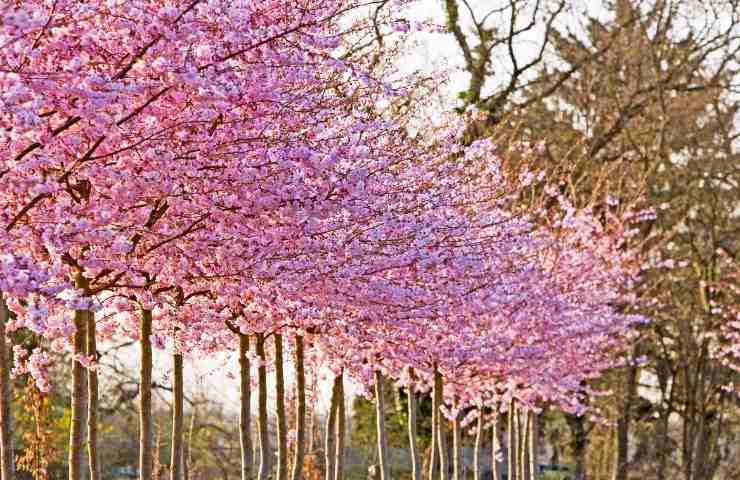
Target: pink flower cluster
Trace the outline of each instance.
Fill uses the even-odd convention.
[[[30,374],[33,379],[38,390],[45,393],[49,391],[51,387],[48,378],[48,369],[53,361],[51,357],[47,352],[40,348],[34,348],[30,354],[23,346],[15,345],[13,350],[14,358],[14,365],[11,376],[16,377],[25,374]]]
[[[154,310],[155,343],[199,357],[231,347],[233,339],[224,322],[235,318],[243,333],[283,331],[311,335],[313,361],[345,370],[366,385],[376,369],[403,383],[412,367],[426,385],[435,367],[446,377],[446,399],[457,408],[516,397],[523,402],[552,401],[578,411],[583,382],[610,366],[626,331],[638,318],[622,312],[634,299],[624,290],[638,274],[632,251],[623,244],[629,226],[614,213],[574,209],[554,191],[549,207],[518,202],[527,189],[544,188],[537,172],[508,175],[490,140],[461,145],[468,118],[451,117],[412,136],[406,127],[412,114],[382,111],[376,106],[409,86],[402,78],[393,85],[381,82],[364,60],[341,56],[350,36],[375,26],[359,24],[354,32],[342,33],[343,15],[357,5],[348,0],[250,0],[89,2],[32,0],[0,5],[0,243],[3,247],[1,289],[10,298],[22,325],[52,341],[71,335],[70,309],[100,310],[100,336],[138,336],[137,307]],[[405,34],[410,29],[404,18],[390,16],[383,28]],[[40,354],[28,371],[42,374],[46,359]]]

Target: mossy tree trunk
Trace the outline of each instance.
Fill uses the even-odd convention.
[[[11,393],[10,364],[10,354],[12,350],[8,348],[6,336],[6,325],[9,320],[9,311],[2,292],[0,292],[0,457],[0,473],[2,476],[2,480],[13,480],[15,476],[14,457],[13,430],[11,412],[11,404],[12,400]]]
[[[152,409],[152,348],[151,344],[152,324],[152,311],[144,308],[141,312],[140,329],[140,400],[139,422],[140,426],[139,437],[139,480],[152,480],[153,462],[153,432]]]
[[[171,461],[170,466],[171,480],[183,480],[183,422],[184,396],[183,373],[183,357],[181,353],[177,352],[173,356],[173,404]]]
[[[277,480],[288,480],[288,460],[287,437],[287,420],[285,402],[285,386],[283,362],[283,339],[282,334],[274,334],[275,356],[274,360],[275,370],[275,383],[276,405],[277,427],[278,446],[277,453]]]
[[[249,349],[249,336],[239,333],[239,355],[240,377],[240,422],[239,426],[240,438],[241,468],[241,480],[252,480],[253,448],[251,438],[251,381],[250,374],[251,368],[248,355]]]
[[[101,480],[101,471],[97,446],[98,420],[97,422],[99,397],[98,377],[96,369],[89,369],[87,373],[88,391],[88,406],[87,423],[88,449],[90,480]],[[86,322],[86,354],[97,362],[96,327],[94,312],[88,310]]]
[[[86,334],[88,314],[88,309],[74,311],[74,321],[75,331],[73,339],[72,376],[70,435],[68,453],[68,474],[69,480],[80,480],[84,479],[83,466],[83,451],[86,435],[88,398],[87,379],[87,371],[78,358],[86,355],[86,348],[87,338]],[[78,273],[75,277],[75,287],[83,292],[87,292],[89,284],[82,274]]]

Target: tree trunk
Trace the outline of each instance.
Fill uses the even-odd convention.
[[[89,369],[87,373],[88,387],[88,414],[87,419],[88,451],[90,476],[90,480],[101,480],[101,471],[97,446],[97,439],[98,427],[97,422],[99,389],[98,384],[97,369]],[[86,349],[87,356],[97,360],[96,331],[96,324],[94,312],[88,310],[87,314],[86,329],[87,342]]]
[[[499,423],[500,415],[497,407],[493,412],[492,435],[491,441],[492,453],[491,464],[492,480],[502,480],[502,473],[503,463],[502,458],[501,443],[499,435]]]
[[[614,480],[627,480],[629,456],[629,435],[632,405],[635,401],[637,382],[638,368],[634,363],[627,368],[625,383],[625,398],[621,410],[621,414],[617,421],[617,451],[616,468]]]
[[[335,472],[336,435],[336,418],[338,409],[339,395],[339,376],[334,378],[325,432],[325,449],[324,453],[325,459],[325,480],[334,480]]]
[[[432,420],[431,431],[432,435],[430,448],[430,452],[428,476],[428,480],[435,480],[435,475],[438,464],[439,450],[439,433],[440,415],[439,406],[437,402],[436,389],[434,389],[432,393]],[[436,371],[436,364],[433,369]]]
[[[383,378],[379,370],[375,370],[374,374],[375,380],[376,420],[377,432],[378,452],[381,480],[390,480],[390,466],[388,462],[388,450],[386,433],[385,428],[385,410],[383,384]]]
[[[417,395],[415,391],[415,377],[414,370],[411,368],[409,374],[410,378],[410,382],[408,390],[408,430],[410,451],[412,466],[412,480],[421,480],[422,475],[417,437]]]
[[[529,422],[528,445],[528,458],[530,475],[532,479],[537,479],[539,472],[539,464],[537,455],[538,437],[538,417],[534,412],[530,412]]]
[[[183,363],[183,356],[179,353],[173,354],[173,405],[171,462],[170,464],[171,480],[183,480],[183,411],[184,406]]]
[[[309,416],[308,439],[307,451],[311,454],[314,452],[317,433],[317,413],[316,409],[317,397],[316,393],[317,391],[317,382],[315,373],[311,374],[311,381],[310,385],[311,399],[310,409],[308,410]],[[318,430],[320,430],[319,426]]]
[[[192,447],[195,424],[196,419],[197,415],[197,406],[193,406],[190,422],[189,428],[188,439],[186,450],[184,453],[184,476],[185,480],[190,480],[191,467],[193,463],[192,456],[193,451]]]
[[[162,447],[162,430],[159,416],[157,415],[155,425],[155,436],[153,454],[152,453],[153,461],[152,478],[156,480],[160,480],[164,474],[165,466],[160,462]]]
[[[480,456],[484,426],[483,409],[481,405],[478,411],[478,415],[476,427],[476,435],[474,445],[474,456],[473,463],[474,473],[473,480],[482,480]]]
[[[460,413],[456,412],[453,422],[453,480],[463,480],[464,476],[463,468],[462,447],[461,443],[462,439],[461,436]]]
[[[260,458],[258,476],[258,480],[266,480],[270,474],[271,466],[271,454],[269,440],[267,402],[267,376],[266,367],[265,342],[263,333],[256,333],[256,353],[260,362],[258,368],[258,426],[259,436]]]
[[[75,333],[73,339],[72,379],[70,437],[68,460],[69,480],[80,480],[84,479],[83,466],[83,450],[86,434],[85,429],[87,421],[87,373],[85,367],[76,359],[86,354],[86,331],[88,315],[88,310],[75,310],[74,317]],[[75,279],[75,287],[81,290],[86,290],[88,285],[86,279],[78,274]]]
[[[672,411],[672,402],[663,394],[658,410],[659,414],[656,424],[656,431],[655,439],[656,451],[658,459],[658,466],[656,470],[656,480],[665,480],[668,461],[670,455],[669,438],[669,421]],[[697,454],[694,458],[693,462],[702,462],[707,460],[701,449],[697,449]],[[693,438],[701,442],[702,435],[695,434]],[[699,411],[698,419],[703,420],[703,414]],[[707,478],[702,476],[691,478]]]
[[[302,476],[302,470],[305,454],[305,435],[306,399],[305,376],[304,341],[302,336],[296,334],[295,341],[295,357],[296,379],[296,416],[295,420],[296,426],[296,440],[291,480],[301,480]]]
[[[566,420],[571,431],[571,444],[575,463],[574,480],[585,480],[585,462],[587,442],[587,435],[585,427],[585,418],[582,416],[566,415]]]
[[[335,472],[335,480],[343,480],[344,476],[344,466],[346,418],[345,407],[344,382],[343,370],[339,376],[338,400],[337,409],[336,432]]]
[[[296,432],[295,453],[293,457],[293,473],[291,477],[292,480],[301,480],[303,469],[303,462],[306,455],[306,376],[305,361],[303,351],[303,337],[296,334],[295,341],[295,358],[296,380],[295,388],[296,404],[295,418]]]
[[[278,445],[277,460],[277,480],[288,480],[288,460],[287,437],[287,421],[285,403],[285,384],[283,366],[283,339],[282,334],[274,334],[275,350],[275,381],[276,404],[277,428]]]
[[[239,334],[239,355],[240,377],[240,422],[239,427],[240,431],[241,475],[241,480],[252,480],[252,476],[253,450],[251,438],[251,393],[250,362],[248,357],[249,347],[249,337],[244,334]]]
[[[309,454],[313,454],[315,448],[316,430],[316,409],[315,392],[315,388],[312,388],[311,391],[312,399],[310,409],[307,408],[308,421],[307,436],[307,451]]]
[[[1,457],[0,472],[2,480],[13,480],[15,475],[14,460],[13,429],[12,431],[11,404],[12,400],[11,395],[10,365],[11,361],[10,356],[12,350],[7,348],[6,328],[6,324],[9,320],[9,311],[3,295],[0,291],[0,455]]]
[[[443,400],[443,381],[441,373],[435,368],[434,374],[433,395],[433,410],[437,412],[438,421],[437,424],[437,441],[439,456],[440,480],[447,480],[449,475],[448,466],[447,446],[445,437],[443,417],[441,413],[441,408]]]
[[[529,459],[529,452],[528,448],[530,441],[530,436],[531,418],[532,412],[528,410],[524,414],[522,419],[520,413],[520,420],[519,424],[522,432],[520,446],[520,478],[523,480],[531,480],[531,473]]]
[[[152,324],[152,310],[143,309],[141,313],[140,338],[140,405],[139,420],[140,424],[139,445],[139,480],[152,480],[153,458],[152,400],[152,348],[151,344]]]
[[[507,432],[508,437],[507,448],[507,480],[518,480],[517,473],[517,459],[518,445],[515,406],[513,398],[509,404]]]

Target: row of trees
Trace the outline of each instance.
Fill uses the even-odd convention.
[[[737,476],[737,445],[740,411],[737,394],[728,385],[738,385],[738,376],[720,352],[736,347],[736,305],[739,202],[737,100],[740,13],[736,2],[679,0],[634,1],[620,0],[587,3],[558,0],[498,2],[494,7],[483,2],[445,1],[445,14],[471,79],[461,101],[491,113],[489,127],[476,131],[476,137],[497,137],[502,144],[513,140],[545,143],[544,169],[564,175],[568,197],[578,205],[606,192],[620,200],[641,196],[657,213],[637,237],[676,265],[671,271],[644,275],[641,284],[641,297],[657,301],[641,303],[639,311],[652,319],[632,342],[629,364],[599,380],[598,385],[617,392],[613,399],[591,399],[591,405],[600,404],[616,426],[606,428],[581,417],[566,417],[571,447],[567,449],[581,472],[595,478],[670,478],[699,479]],[[543,426],[544,435],[556,432],[560,421]]]
[[[139,478],[153,479],[152,348],[160,347],[172,352],[173,406],[170,471],[173,479],[183,479],[184,392],[183,360],[233,350],[240,364],[240,433],[242,478],[301,479],[305,453],[306,372],[328,367],[335,373],[325,441],[325,478],[343,478],[345,378],[358,383],[375,399],[380,478],[390,479],[381,388],[386,378],[409,390],[409,441],[414,479],[423,476],[416,441],[416,395],[432,389],[432,445],[428,476],[461,479],[461,434],[473,418],[480,433],[489,422],[498,439],[498,412],[508,412],[508,479],[533,476],[532,413],[544,405],[557,406],[582,421],[597,390],[590,385],[625,348],[631,327],[644,319],[632,311],[640,302],[634,287],[643,269],[665,269],[636,226],[654,222],[653,212],[640,210],[641,196],[617,196],[592,187],[587,201],[567,194],[570,178],[537,165],[549,151],[514,140],[505,151],[495,139],[475,138],[490,116],[473,109],[460,116],[421,119],[406,100],[438,81],[406,78],[378,59],[401,46],[411,25],[400,17],[406,2],[376,6],[364,17],[362,4],[346,0],[74,2],[41,0],[3,4],[0,47],[2,222],[1,332],[27,330],[38,346],[15,349],[14,372],[32,374],[40,391],[49,390],[47,347],[72,352],[68,475],[71,480],[102,478],[98,452],[98,342],[129,337],[139,342]],[[14,467],[10,410],[10,359],[5,342],[0,342],[2,479],[12,480]],[[295,437],[290,458],[284,363],[286,341],[295,360]],[[275,376],[277,445],[269,444],[267,370]],[[252,473],[252,389],[256,385],[258,466]],[[449,460],[442,426],[445,417],[452,421],[453,455]]]

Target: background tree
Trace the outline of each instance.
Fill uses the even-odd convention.
[[[509,1],[482,14],[480,5],[463,0],[444,2],[450,30],[461,50],[470,79],[468,90],[461,95],[463,102],[489,111],[492,119],[488,125],[472,125],[469,130],[470,137],[495,135],[505,149],[514,140],[543,145],[542,165],[551,177],[563,179],[561,190],[579,204],[599,200],[625,205],[639,198],[659,213],[634,239],[673,268],[648,275],[639,289],[653,304],[641,310],[654,320],[637,335],[627,365],[603,379],[601,386],[617,390],[616,405],[603,405],[618,425],[614,432],[595,426],[582,417],[568,417],[571,461],[591,477],[624,479],[636,477],[701,479],[729,473],[736,450],[727,446],[736,444],[735,432],[740,413],[737,400],[721,388],[738,377],[718,360],[725,320],[720,313],[722,301],[710,288],[722,276],[720,250],[737,250],[739,192],[736,59],[740,46],[740,13],[735,2],[696,2],[689,0],[603,1],[592,18],[576,15],[577,2],[558,3]],[[513,48],[528,30],[539,41],[537,51]],[[477,19],[467,32],[459,13],[468,11],[489,22],[487,27]],[[607,437],[617,438],[611,459],[603,459]],[[588,18],[579,29],[560,22],[566,17],[576,26],[579,18]],[[492,68],[503,57],[509,68]]]
[[[356,396],[352,404],[351,413],[352,417],[351,442],[355,449],[363,453],[363,462],[358,470],[366,472],[369,465],[377,462],[377,455],[374,450],[376,436],[374,403],[363,396]],[[384,385],[386,413],[385,422],[388,444],[391,449],[404,450],[408,447],[408,396],[405,389],[400,388],[388,380],[384,380]],[[429,392],[422,394],[418,394],[417,415],[417,437],[422,458],[422,464],[427,468],[430,454],[429,448],[431,441],[431,413],[432,403]],[[407,471],[393,471],[397,474],[410,477],[410,462]]]

